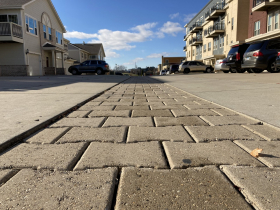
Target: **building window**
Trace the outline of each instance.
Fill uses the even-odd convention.
[[[211,49],[211,42],[209,42],[208,45],[208,51],[212,50]]]
[[[267,20],[268,25],[267,26],[267,30],[268,32],[272,31],[272,16],[273,18],[272,14],[269,14],[268,17],[268,22]]]
[[[234,18],[232,18],[231,24],[231,28],[233,31],[234,27]]]
[[[34,19],[26,15],[26,31],[32,34],[37,35],[37,21]]]
[[[84,54],[82,53],[81,52],[81,57],[84,58]]]
[[[165,60],[165,64],[168,64],[169,62],[169,60]]]
[[[221,36],[220,41],[220,47],[221,49],[224,45],[224,36]]]
[[[261,34],[260,33],[260,21],[258,21],[254,23],[254,36]]]
[[[18,24],[18,19],[17,15],[8,15],[4,14],[6,15],[0,15],[0,22],[12,22]]]
[[[47,29],[46,25],[43,25],[44,38],[47,39]]]
[[[202,51],[206,52],[206,43],[204,46],[204,50]]]
[[[195,50],[193,50],[193,57],[195,54]]]
[[[49,40],[52,40],[52,29],[50,28],[48,28]]]
[[[56,31],[56,43],[60,44],[61,46],[62,44],[62,34],[60,32]]]
[[[275,22],[274,29],[278,29],[279,27],[279,13],[278,10],[275,14]]]

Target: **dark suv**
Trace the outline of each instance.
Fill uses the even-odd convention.
[[[227,56],[226,61],[227,62],[226,65],[233,71],[235,71],[239,73],[243,73],[247,70],[241,68],[241,64],[243,59],[243,56],[245,52],[250,45],[251,44],[243,44],[241,45],[237,45],[232,47]]]
[[[83,73],[96,73],[99,75],[106,73],[104,72],[109,72],[109,66],[105,61],[99,60],[88,60],[78,65],[74,65],[69,67],[68,72],[69,72],[74,75],[79,75]]]
[[[273,39],[269,40],[265,40],[260,42],[253,43],[249,46],[244,55],[243,60],[242,69],[250,69],[255,73],[260,73],[266,70],[269,72],[274,73],[278,72],[278,70],[275,66],[275,60],[280,50],[280,39]]]

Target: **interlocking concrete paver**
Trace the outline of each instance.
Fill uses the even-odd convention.
[[[261,137],[249,131],[241,126],[235,125],[229,125],[225,126],[214,126],[194,127],[186,126],[186,128],[189,133],[194,139],[197,142],[206,142],[215,141],[232,140],[230,141],[237,140],[264,140]]]
[[[153,117],[157,116],[168,117],[173,117],[173,115],[170,110],[133,110],[132,113],[132,117]]]
[[[78,111],[86,111],[101,110],[112,110],[116,107],[114,106],[84,106],[80,107]]]
[[[211,109],[205,109],[191,110],[185,109],[187,110],[181,109],[172,109],[172,113],[173,113],[175,117],[193,116],[221,116],[215,112],[210,110]]]
[[[221,115],[222,116],[232,116],[239,115],[239,114],[233,111],[226,109],[210,109],[217,113]]]
[[[121,99],[120,102],[147,102],[147,99],[143,99],[145,98],[141,99]]]
[[[82,128],[74,127],[61,138],[57,143],[70,143],[86,141],[91,142],[91,141],[112,142],[116,142],[120,143],[125,141],[126,140],[126,136],[127,128],[123,127],[119,127],[99,128]]]
[[[100,105],[102,106],[106,106],[119,105],[125,105],[129,106],[132,105],[132,102],[104,102]]]
[[[242,116],[203,116],[202,119],[206,121],[211,125],[213,126],[228,125],[247,125],[254,124],[258,124],[261,122],[258,120],[252,119]]]
[[[187,101],[189,102],[185,101],[181,102],[180,101],[170,102],[163,101],[164,104],[167,105],[177,105],[175,104],[179,105],[183,105],[188,106],[189,104],[194,105],[198,105],[198,104],[192,101]]]
[[[165,105],[161,102],[134,102],[133,106],[134,104],[134,106],[145,105],[151,105],[158,106]]]
[[[182,125],[189,126],[210,126],[198,117],[196,116],[188,116],[186,117],[180,117],[176,118],[172,117],[155,117],[155,123],[157,127],[170,126]]]
[[[22,170],[0,188],[0,201],[2,209],[75,209],[79,210],[90,209],[97,209],[102,210],[107,209],[111,209],[113,194],[115,186],[115,182],[117,175],[117,168],[109,168],[107,169],[103,169],[79,171],[67,171],[69,172],[61,171],[36,171],[28,169]]]
[[[55,142],[66,133],[69,129],[68,127],[64,128],[47,128],[41,131],[35,135],[25,141],[28,143],[36,143],[47,144],[51,144]]]
[[[267,125],[245,125],[242,127],[244,127],[253,132],[259,135],[265,139],[269,141],[276,141],[280,140],[280,130],[279,128],[275,128],[271,126]]]
[[[173,105],[165,106],[167,105],[157,106],[151,105],[150,108],[151,106],[151,110],[157,110],[172,109],[180,109],[187,110],[187,108],[185,106],[181,105]]]
[[[175,141],[190,142],[194,142],[183,127],[181,126],[158,127],[135,127],[133,126],[129,128],[128,135],[128,142],[133,142],[154,141]]]
[[[101,102],[100,101],[96,102],[98,101],[94,102],[96,101],[91,101],[87,103],[86,102],[85,106],[97,106],[101,104]]]
[[[154,209],[205,209],[209,210],[226,209],[239,209],[246,210],[252,209],[239,193],[216,167],[210,167],[186,169],[184,170],[160,170],[146,169],[124,168],[122,170],[115,209],[117,210]]]
[[[178,142],[164,142],[163,145],[167,155],[169,163],[172,169],[176,168],[177,169],[189,167],[196,167],[208,165],[230,165],[253,166],[265,166],[250,155],[232,142],[228,141],[224,141],[222,142],[200,143],[194,144]]]
[[[5,153],[0,156],[0,168],[20,168],[51,169],[66,170],[70,170],[78,159],[81,154],[86,148],[86,143],[66,144],[60,144],[62,145],[54,144],[44,144],[46,145],[28,144],[24,143],[20,144],[9,151]]]
[[[16,171],[10,170],[0,170],[0,187],[1,187],[3,183],[7,181],[15,172]]]
[[[116,127],[125,126],[129,126],[154,127],[154,125],[153,121],[151,117],[145,117],[129,118],[113,117],[109,117],[104,124],[103,127]]]
[[[136,167],[159,168],[168,168],[160,145],[158,142],[150,142],[127,144],[120,144],[104,143],[92,142],[78,163],[74,170],[82,170],[91,168],[114,167]]]
[[[66,117],[70,118],[83,118],[87,116],[90,112],[91,111],[75,111],[73,112]]]
[[[102,117],[98,118],[64,118],[55,123],[56,124],[51,125],[51,127],[97,127],[101,126],[105,118],[106,117]]]
[[[186,104],[187,108],[195,110],[196,109],[211,109],[215,108],[219,109],[217,108],[223,108],[217,105],[213,104],[199,105],[200,104],[195,105],[197,104],[187,104],[187,106]]]
[[[128,117],[130,116],[130,112],[132,111],[128,110],[120,110],[118,111],[94,111],[89,114],[88,117]]]
[[[262,153],[261,153],[259,158],[258,156],[258,160],[262,162],[269,167],[280,167],[280,152],[279,154],[280,148],[280,142],[276,141],[272,142],[264,141],[254,142],[256,141],[233,141],[242,148],[249,153],[251,153],[254,149],[259,148],[263,149]]]
[[[140,106],[116,106],[115,110],[117,111],[120,110],[150,110],[150,107],[147,105],[144,105]]]
[[[238,167],[234,166],[223,166],[221,167],[224,172],[235,185],[238,186],[242,193],[245,197],[247,201],[253,205],[257,210],[279,209],[280,203],[280,198],[279,200],[280,193],[279,189],[280,183],[280,169],[278,168],[273,169],[267,168]]]

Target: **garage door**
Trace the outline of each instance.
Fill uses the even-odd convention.
[[[32,54],[27,55],[29,56],[29,70],[30,76],[40,76],[42,75],[41,64],[40,59],[40,55]]]

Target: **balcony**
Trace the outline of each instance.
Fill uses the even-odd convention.
[[[252,12],[261,11],[266,11],[272,8],[272,7],[279,6],[280,6],[280,2],[279,1],[267,0],[253,0],[253,5]]]
[[[225,14],[226,10],[224,10],[225,3],[223,2],[224,3],[220,3],[211,8],[205,15],[205,21],[207,21],[214,20],[219,18],[219,16],[221,16]]]
[[[207,35],[204,37],[209,38],[213,38],[219,36],[221,34],[225,33],[225,27],[224,23],[218,23],[214,24],[215,25],[209,27],[208,30]]]
[[[191,46],[195,46],[202,45],[203,41],[202,42],[202,37],[195,37],[197,38],[193,38],[192,41]]]
[[[190,30],[191,33],[196,33],[202,30],[203,29],[202,24],[201,22],[196,22],[198,23],[193,24],[191,28],[191,32]]]
[[[0,25],[0,42],[12,42],[23,43],[23,33],[22,28],[20,25],[10,22],[1,22]]]
[[[183,51],[187,51],[186,47],[187,48],[188,47],[184,46],[183,49]]]
[[[183,40],[186,41],[187,35],[185,35]]]

